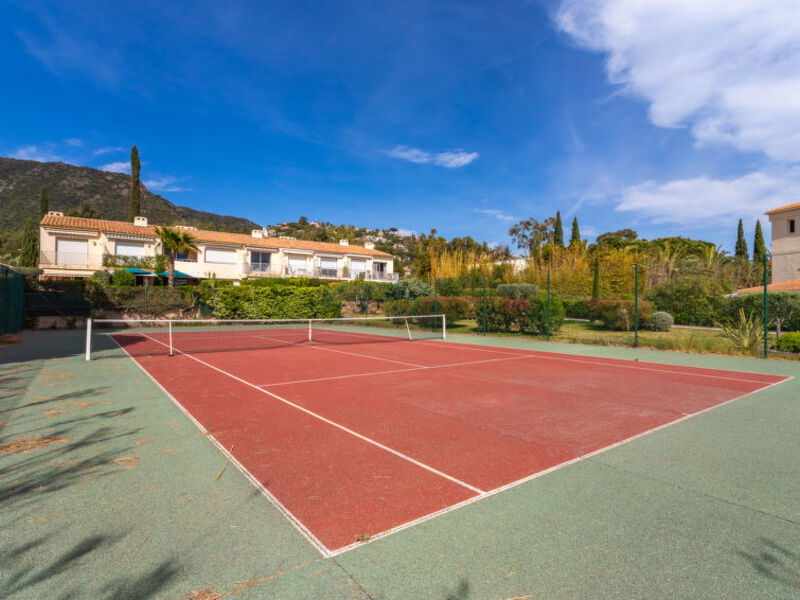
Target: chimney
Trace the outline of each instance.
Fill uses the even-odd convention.
[[[339,245],[342,246],[349,246],[349,241],[345,239],[341,239],[340,241],[339,239]]]
[[[48,211],[47,215],[49,216],[62,217],[64,216],[63,212],[59,211]]]
[[[148,221],[146,217],[140,216],[135,216],[134,219],[134,226],[141,227],[145,227],[148,225]]]
[[[366,242],[364,245],[365,250],[366,249],[370,249],[371,250],[375,248],[375,244],[372,242]]]
[[[251,230],[251,235],[254,239],[255,238],[263,239],[263,230],[259,229],[253,229],[255,230]]]

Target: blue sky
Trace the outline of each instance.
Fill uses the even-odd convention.
[[[0,155],[66,162],[117,171],[127,165],[130,146],[137,143],[143,163],[142,177],[149,187],[179,205],[247,217],[264,225],[305,216],[319,220],[426,232],[435,227],[446,237],[470,235],[480,240],[508,243],[507,229],[516,220],[533,216],[540,220],[560,210],[567,224],[576,214],[586,235],[630,226],[649,238],[670,235],[700,236],[732,249],[737,218],[745,218],[749,231],[764,209],[800,200],[800,6],[793,0],[742,1],[598,0],[547,2],[228,2],[163,3],[8,2],[0,3],[0,80]]]

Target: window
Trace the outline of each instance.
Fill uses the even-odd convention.
[[[288,255],[288,267],[290,275],[306,275],[306,256]]]
[[[795,221],[794,219],[790,219],[789,222],[789,233],[795,233]]]
[[[205,253],[205,262],[209,263],[228,264],[236,264],[236,251],[234,250],[219,249],[213,248],[206,248]]]
[[[144,242],[139,242],[117,241],[115,245],[115,251],[116,255],[121,256],[141,258],[145,257]]]
[[[376,274],[383,275],[386,273],[386,263],[384,262],[374,262],[374,270]]]
[[[56,254],[57,264],[64,265],[88,265],[88,240],[56,239]]]
[[[366,269],[366,261],[361,259],[351,259],[351,270],[354,277],[356,277],[361,274],[365,273]]]
[[[251,267],[251,271],[256,272],[266,272],[270,271],[271,254],[268,252],[251,251],[250,255]]]
[[[337,259],[332,257],[320,257],[320,276],[325,277],[337,277]]]
[[[197,254],[194,252],[184,253],[186,252],[175,252],[175,261],[193,262],[197,262]],[[163,253],[165,256],[169,256],[169,252],[164,248]]]

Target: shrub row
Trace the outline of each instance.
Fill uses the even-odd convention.
[[[383,306],[386,315],[421,315],[444,314],[447,325],[451,325],[457,321],[474,317],[474,299],[444,296],[435,298],[431,297],[419,298],[412,300],[386,301]]]
[[[629,331],[633,330],[635,325],[636,313],[634,300],[620,299],[594,299],[588,302],[589,315],[593,319],[601,322],[605,328],[613,330]],[[644,328],[649,323],[653,308],[650,302],[640,300],[638,304],[638,322],[639,328]]]
[[[213,313],[216,318],[231,319],[304,318],[330,318],[339,316],[339,302],[325,286],[313,287],[273,286],[236,286],[220,288],[209,303],[213,308]]]
[[[488,299],[486,313],[487,331],[494,332],[518,332],[539,335],[546,333],[548,324],[547,313],[547,297],[543,294],[538,294],[525,299],[515,299],[500,297],[496,297]],[[559,330],[563,323],[565,317],[563,304],[560,298],[551,295],[550,304],[550,332],[554,333]]]
[[[582,299],[562,299],[564,306],[566,317],[576,319],[589,319],[590,317],[589,313],[588,300]]]

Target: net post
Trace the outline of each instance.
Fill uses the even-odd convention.
[[[173,335],[172,326],[172,322],[171,318],[168,322],[169,344],[169,356],[174,356]]]
[[[312,321],[310,318],[308,321],[308,342],[312,342]]]
[[[86,339],[85,360],[90,362],[91,358],[91,346],[92,324],[92,319],[91,317],[87,319],[86,335]]]
[[[409,340],[409,341],[413,341],[413,338],[410,329],[408,321],[408,318],[404,318],[405,325],[406,327]]]
[[[442,320],[442,339],[446,341],[446,317],[444,314],[441,316]]]

